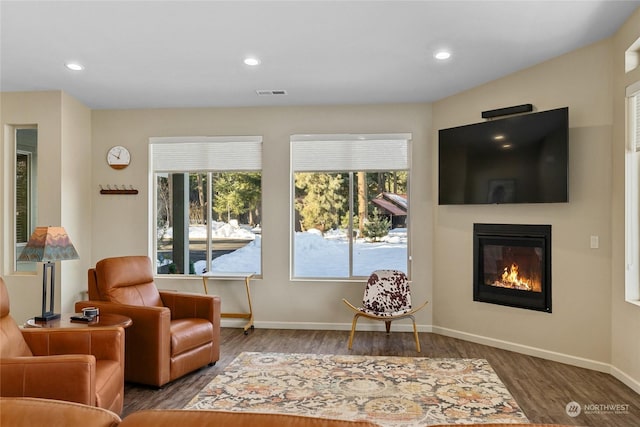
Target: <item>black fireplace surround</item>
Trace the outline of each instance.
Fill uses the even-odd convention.
[[[551,225],[501,224],[474,224],[473,243],[473,301],[491,303],[551,313]]]

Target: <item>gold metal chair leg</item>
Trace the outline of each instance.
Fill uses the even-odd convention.
[[[357,321],[360,315],[359,314],[355,314],[352,323],[352,327],[349,339],[348,345],[348,349],[351,350],[352,348],[353,339]]]
[[[412,315],[411,317],[413,324],[414,337],[416,345],[417,351],[419,353],[421,352],[420,341],[419,343],[419,338],[415,321],[415,319]]]

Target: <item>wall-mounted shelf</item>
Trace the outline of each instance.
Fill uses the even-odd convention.
[[[133,195],[138,194],[138,190],[133,188],[131,185],[130,188],[125,188],[124,186],[120,187],[116,186],[113,188],[109,185],[106,189],[101,186],[100,187],[100,194],[109,195]]]

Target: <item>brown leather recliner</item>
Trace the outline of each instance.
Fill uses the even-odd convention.
[[[252,427],[256,426],[263,427],[379,427],[379,425],[369,421],[351,421],[276,413],[258,413],[216,410],[144,410],[129,415],[121,422],[121,427],[166,427],[183,426],[216,427],[232,426],[237,427]]]
[[[64,400],[104,408],[120,414],[123,408],[124,386],[124,355],[125,335],[122,327],[102,328],[67,328],[63,329],[33,328],[20,329],[10,314],[9,296],[4,281],[0,277],[0,397],[34,397]]]
[[[147,256],[123,256],[103,259],[97,263],[95,268],[88,271],[88,281],[89,301],[76,302],[75,309],[79,312],[84,307],[97,306],[101,313],[113,313],[129,316],[134,323],[126,330],[125,361],[125,380],[159,387],[201,367],[213,364],[219,360],[220,352],[220,300],[219,296],[187,294],[169,291],[159,291],[155,285],[151,261]]]
[[[52,427],[116,427],[122,422],[121,418],[116,414],[110,411],[96,407],[92,407],[72,402],[48,399],[30,398],[12,398],[0,397],[0,426],[21,427],[39,427],[43,426]]]

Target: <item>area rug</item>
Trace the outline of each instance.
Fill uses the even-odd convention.
[[[232,362],[187,404],[186,409],[211,409],[250,412],[283,413],[349,420],[368,420],[384,426],[402,427],[441,424],[528,422],[524,414],[488,362],[483,359],[435,359],[429,358],[267,353],[246,352],[241,354]]]

